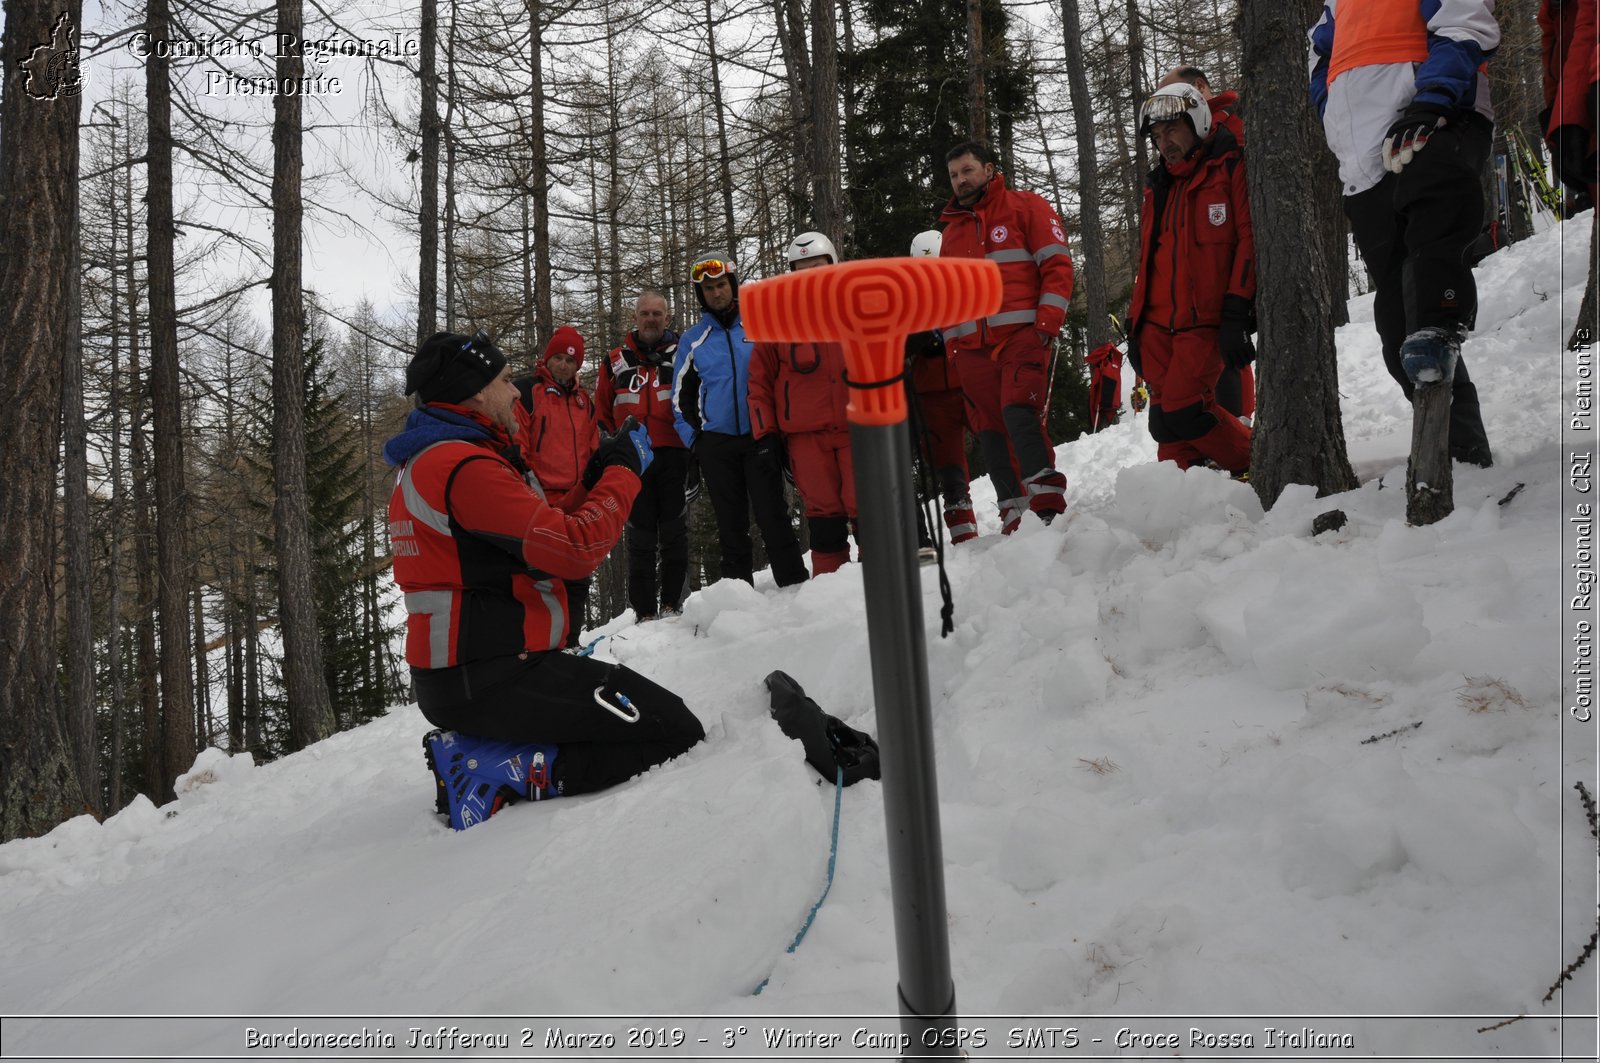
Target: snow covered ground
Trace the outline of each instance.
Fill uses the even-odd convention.
[[[1294,489],[1267,515],[1248,488],[1212,472],[1156,465],[1142,418],[1058,450],[1071,482],[1069,519],[1001,539],[985,484],[974,484],[986,535],[949,555],[957,629],[938,639],[935,571],[923,570],[954,976],[960,1013],[986,1033],[972,1054],[1066,1058],[1594,1058],[1597,960],[1586,963],[1548,1004],[1542,997],[1596,927],[1596,846],[1571,781],[1595,778],[1595,725],[1572,722],[1563,706],[1561,344],[1578,306],[1590,225],[1587,215],[1483,263],[1479,328],[1466,348],[1498,460],[1491,470],[1456,467],[1456,514],[1432,528],[1405,527],[1403,485],[1410,413],[1381,367],[1367,298],[1339,337],[1343,418],[1362,488],[1332,500]],[[151,1058],[340,1058],[451,1054],[434,1030],[509,1031],[510,1049],[481,1044],[455,1054],[554,1056],[548,1026],[617,1036],[611,1057],[894,1058],[892,1017],[897,1012],[895,954],[880,786],[870,781],[843,792],[835,882],[803,944],[784,952],[825,883],[834,797],[770,720],[762,677],[782,667],[830,712],[875,733],[858,566],[789,591],[725,582],[694,595],[679,618],[637,627],[622,617],[598,651],[677,689],[707,724],[708,740],[684,757],[607,794],[516,807],[461,835],[437,822],[418,740],[428,726],[414,707],[260,768],[210,750],[169,809],[139,802],[102,825],[81,817],[43,838],[0,845],[0,1014],[40,1016],[5,1022],[4,1055],[84,1053]],[[269,1033],[380,1030],[397,1043],[338,1050],[249,1041],[250,1027]],[[1016,1047],[1013,1029],[1078,1028],[1049,1047]],[[1345,529],[1312,539],[1311,518],[1337,505],[1350,516]],[[761,1030],[782,1027],[822,1035],[768,1050]],[[104,1014],[224,1016],[205,1020],[47,1018]],[[1202,1039],[1246,1033],[1230,1050]]]

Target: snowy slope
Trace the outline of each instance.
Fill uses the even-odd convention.
[[[1485,261],[1479,329],[1466,346],[1499,464],[1456,470],[1457,513],[1430,529],[1404,526],[1403,474],[1410,413],[1382,368],[1365,298],[1339,336],[1343,417],[1363,487],[1335,500],[1295,488],[1265,516],[1251,491],[1215,473],[1156,465],[1142,418],[1058,450],[1069,479],[1070,519],[999,538],[986,483],[974,485],[986,535],[948,556],[958,626],[939,640],[935,572],[923,570],[955,984],[963,1015],[1472,1015],[1482,1020],[1284,1020],[1353,1034],[1359,1055],[1552,1056],[1561,1049],[1559,1014],[1594,1013],[1594,961],[1549,1005],[1539,999],[1593,930],[1595,845],[1561,770],[1595,777],[1593,730],[1562,743],[1560,351],[1581,293],[1588,216]],[[713,1015],[895,1014],[896,971],[880,787],[862,783],[843,794],[836,881],[803,945],[784,951],[824,884],[834,797],[769,719],[762,677],[782,667],[830,712],[875,732],[858,566],[788,591],[725,582],[694,595],[681,618],[640,626],[615,620],[599,652],[677,689],[707,724],[708,740],[688,755],[608,794],[517,807],[462,835],[438,824],[418,739],[428,727],[414,706],[261,768],[211,750],[175,807],[138,803],[102,825],[82,817],[43,838],[0,845],[0,1014]],[[121,1048],[161,1055],[240,1054],[239,1026],[122,1024]],[[80,1023],[11,1021],[5,1051],[57,1052]],[[1311,539],[1311,517],[1337,505],[1351,518],[1344,530]],[[1207,1052],[1112,1045],[1098,1050],[1133,1057]],[[1099,1027],[1182,1029],[1192,1023],[1108,1019]],[[1484,1035],[1474,1028],[1524,1013],[1534,1017]],[[1566,1028],[1567,1046],[1592,1037],[1593,1022]]]

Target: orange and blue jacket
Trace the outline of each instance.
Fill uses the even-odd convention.
[[[1355,195],[1376,185],[1385,175],[1381,152],[1388,130],[1414,102],[1449,109],[1476,110],[1492,122],[1493,116],[1485,65],[1501,39],[1491,0],[1325,0],[1318,22],[1311,28],[1310,91],[1330,146],[1338,160],[1345,195]]]

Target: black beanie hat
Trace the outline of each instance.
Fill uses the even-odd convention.
[[[407,395],[415,394],[421,402],[458,403],[476,394],[495,379],[507,364],[506,356],[481,331],[472,336],[440,332],[423,341],[407,368],[405,386]]]

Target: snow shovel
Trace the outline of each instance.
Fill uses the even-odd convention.
[[[897,948],[903,1057],[960,1057],[962,1053],[950,964],[942,854],[914,512],[915,502],[904,379],[904,341],[912,333],[984,317],[1000,309],[1002,283],[997,265],[985,260],[899,258],[834,264],[751,284],[741,290],[741,315],[748,338],[757,341],[838,341],[844,346],[849,394],[847,412],[858,493],[867,625],[880,744],[881,766]]]

